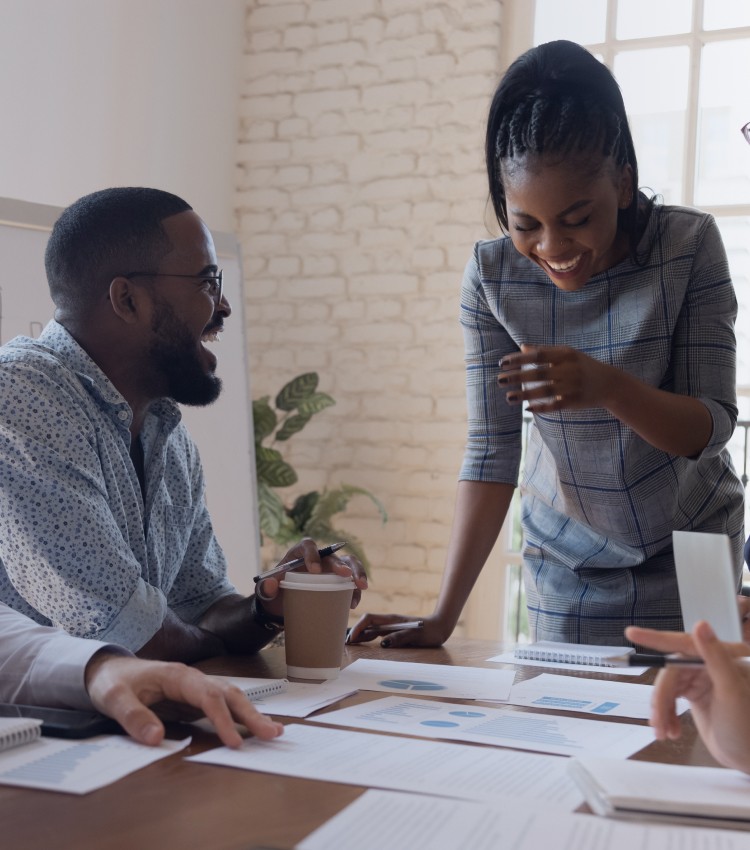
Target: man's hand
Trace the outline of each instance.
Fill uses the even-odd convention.
[[[678,697],[684,696],[690,701],[693,717],[699,732],[709,750],[718,761],[726,766],[750,772],[750,726],[746,720],[750,711],[750,668],[736,662],[738,657],[750,655],[750,646],[743,643],[725,643],[718,640],[707,622],[699,622],[691,634],[659,631],[634,627],[626,628],[625,635],[633,642],[665,652],[676,652],[703,658],[705,666],[691,668],[676,666],[663,668],[657,677],[653,694],[651,723],[658,739],[678,739],[682,731],[675,704]]]
[[[258,712],[247,697],[239,688],[217,679],[213,679],[194,669],[178,663],[146,660],[115,654],[102,650],[89,661],[85,673],[85,684],[94,707],[99,711],[115,719],[137,741],[150,745],[158,745],[164,737],[164,727],[158,717],[147,706],[163,700],[177,701],[200,709],[213,724],[223,743],[231,747],[238,747],[243,740],[235,727],[235,722],[242,724],[252,733],[261,739],[269,740],[282,734],[283,726]]]
[[[302,557],[305,561],[305,568],[309,573],[332,572],[342,576],[353,578],[355,585],[351,606],[354,609],[359,603],[362,591],[367,589],[368,584],[363,565],[358,559],[350,555],[342,556],[335,554],[324,558],[322,562],[318,553],[318,545],[310,538],[305,538],[289,550],[279,563],[284,563]],[[278,594],[282,576],[259,581],[256,587],[256,596],[261,602],[264,610],[275,616],[283,616],[283,594]]]

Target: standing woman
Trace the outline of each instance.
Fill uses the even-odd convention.
[[[521,463],[523,406],[533,414],[521,488],[524,576],[532,634],[537,639],[618,645],[627,624],[680,630],[682,626],[670,536],[675,529],[722,533],[731,537],[739,583],[743,537],[743,490],[725,447],[736,424],[734,323],[736,304],[723,245],[713,218],[694,209],[656,205],[639,192],[636,156],[620,90],[609,70],[578,44],[560,40],[532,48],[513,63],[499,84],[490,109],[486,140],[489,191],[496,216],[506,236],[477,243],[464,275],[460,310],[466,349],[469,430],[445,572],[437,607],[421,628],[388,633],[384,645],[439,645],[449,637],[506,517]],[[396,615],[365,615],[353,630],[351,642],[380,636],[376,625],[406,619]]]

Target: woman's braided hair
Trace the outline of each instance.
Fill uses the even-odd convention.
[[[513,62],[503,77],[494,95],[489,113],[486,140],[486,159],[490,198],[499,224],[507,233],[508,223],[502,161],[529,153],[550,155],[563,159],[570,155],[595,154],[612,157],[617,166],[630,165],[634,189],[638,186],[637,160],[623,100],[618,84],[609,70],[583,47],[572,42],[560,40],[543,44],[529,50]],[[634,256],[644,221],[651,204],[639,216],[639,193],[635,190],[630,205],[619,211],[619,227],[629,235],[630,253]]]

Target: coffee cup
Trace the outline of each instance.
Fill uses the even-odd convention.
[[[280,583],[284,601],[285,641],[287,676],[293,679],[307,679],[321,681],[337,677],[340,670],[352,596],[355,586],[351,578],[329,573],[288,572]]]

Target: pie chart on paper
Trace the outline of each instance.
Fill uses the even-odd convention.
[[[433,692],[446,689],[444,686],[438,683],[428,681],[411,679],[394,679],[390,680],[384,680],[379,682],[380,686],[399,690],[417,692]]]

